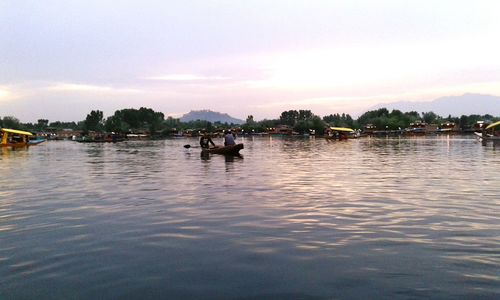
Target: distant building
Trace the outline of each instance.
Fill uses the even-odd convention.
[[[475,132],[482,132],[482,130],[488,126],[491,122],[483,121],[478,121],[474,124],[473,128]]]
[[[37,136],[41,136],[49,140],[59,140],[72,139],[75,137],[79,137],[82,135],[82,131],[70,129],[48,129],[47,131],[43,132],[37,133]]]
[[[290,126],[286,125],[279,125],[276,127],[268,128],[267,132],[270,134],[291,135],[293,134],[293,130]]]
[[[459,125],[453,122],[444,122],[446,123],[441,123],[437,131],[440,132],[446,133],[447,132],[458,132],[459,130]]]
[[[364,134],[368,134],[369,135],[374,134],[374,133],[376,130],[376,126],[372,124],[366,124],[363,128],[363,132]]]
[[[410,124],[409,128],[407,130],[408,133],[413,134],[424,134],[437,132],[438,128],[437,124],[429,124],[421,121],[417,121],[415,122]]]

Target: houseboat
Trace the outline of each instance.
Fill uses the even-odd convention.
[[[457,132],[458,130],[458,126],[456,123],[452,122],[444,122],[446,123],[441,123],[438,129],[437,130],[438,133],[450,133]]]
[[[267,129],[267,133],[273,135],[297,135],[299,134],[293,131],[293,130],[290,126],[286,125],[278,125],[277,127],[269,128]]]
[[[0,129],[1,140],[0,145],[2,147],[25,147],[31,145],[29,138],[29,137],[34,135],[30,132],[18,130],[2,128],[3,129]]]
[[[413,123],[410,123],[409,130],[408,130],[410,134],[425,134],[427,125],[425,122],[417,121]]]
[[[332,140],[346,140],[349,138],[357,138],[358,136],[354,130],[350,128],[340,127],[329,127],[327,130],[326,135],[327,133],[326,138]]]
[[[363,127],[363,131],[362,131],[364,135],[371,135],[375,134],[375,132],[377,129],[375,125],[371,124],[367,124]]]

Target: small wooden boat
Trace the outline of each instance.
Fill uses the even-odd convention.
[[[212,148],[206,149],[202,149],[202,154],[213,154],[232,155],[239,155],[239,151],[243,149],[244,145],[241,143],[239,144],[227,146],[220,146]]]
[[[0,146],[3,147],[25,147],[30,145],[29,141],[29,137],[34,135],[30,132],[25,131],[3,128],[1,129],[0,130],[1,139]]]
[[[35,139],[31,139],[28,141],[28,145],[37,145],[43,142],[45,142],[45,139],[37,138]]]

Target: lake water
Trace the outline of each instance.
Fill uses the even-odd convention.
[[[412,138],[365,138],[338,143],[319,138],[239,138],[245,145],[242,158],[218,156],[202,157],[198,148],[184,149],[183,144],[197,145],[196,139],[126,142],[114,144],[82,144],[69,141],[49,142],[24,150],[0,149],[0,299],[474,299],[500,299],[500,145],[490,143],[483,145],[470,136]]]

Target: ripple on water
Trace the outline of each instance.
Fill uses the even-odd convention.
[[[500,160],[493,145],[483,146],[469,138],[369,138],[343,142],[329,142],[321,138],[261,138],[244,138],[243,158],[228,159],[215,155],[201,158],[197,149],[184,149],[183,144],[196,144],[196,140],[151,141],[96,145],[65,142],[50,142],[23,152],[14,151],[2,157],[0,185],[0,298],[77,299],[102,298],[246,299],[417,298],[500,298],[499,284],[500,252],[499,188],[495,180]]]

